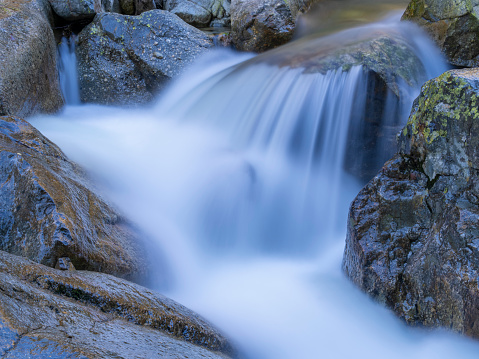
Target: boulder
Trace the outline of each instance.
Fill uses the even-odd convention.
[[[479,176],[479,110],[479,70],[452,70],[426,83],[415,102],[407,125],[401,133],[398,142],[399,152],[360,193],[350,206],[346,244],[343,261],[343,268],[347,276],[359,287],[378,301],[388,306],[401,318],[411,325],[447,328],[479,339]]]
[[[412,0],[409,4],[402,18],[404,20],[413,21],[425,29],[431,36],[448,59],[451,64],[462,67],[474,67],[479,66],[479,0]]]
[[[93,19],[97,12],[98,13],[104,11],[101,0],[67,0],[69,1],[61,0],[48,0],[51,5],[54,12],[56,14],[63,19],[67,21],[74,21],[86,19]]]
[[[237,49],[243,51],[262,52],[282,45],[290,41],[293,35],[295,23],[290,9],[284,0],[232,0],[231,5],[231,24],[233,36],[233,41]]]
[[[113,358],[174,358],[208,358],[215,359],[232,357],[235,353],[229,341],[215,328],[197,314],[168,298],[140,286],[106,274],[84,271],[63,271],[47,267],[17,256],[0,251],[0,356],[7,358]]]
[[[77,42],[77,54],[79,69],[80,94],[82,102],[90,102],[107,104],[130,105],[144,103],[151,101],[157,92],[172,78],[180,74],[182,70],[199,56],[213,46],[212,40],[200,31],[182,21],[179,17],[166,11],[158,10],[154,10],[143,13],[139,16],[128,16],[116,14],[99,14],[89,26],[85,27],[79,35]]]
[[[207,27],[212,21],[216,21],[228,18],[230,15],[230,0],[164,0],[164,9],[169,11],[177,15],[186,22],[196,27]]]
[[[138,281],[145,280],[148,268],[145,251],[139,235],[129,223],[105,201],[95,193],[93,188],[80,168],[66,158],[59,148],[28,123],[20,119],[9,117],[0,117],[0,249],[52,267],[56,265],[59,258],[69,257],[74,267],[108,273]]]
[[[2,55],[0,59],[0,115],[9,115],[28,116],[38,112],[50,113],[55,112],[64,105],[60,88],[56,64],[56,44],[49,20],[51,15],[48,5],[41,0],[4,0],[0,5],[0,51]]]

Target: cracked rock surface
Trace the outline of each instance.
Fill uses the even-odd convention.
[[[197,314],[170,299],[140,286],[106,274],[82,271],[63,271],[47,267],[17,256],[0,251],[0,358],[7,358],[167,358],[228,358],[235,354],[227,339]]]
[[[151,101],[156,93],[172,78],[180,74],[184,68],[213,46],[212,40],[199,30],[187,24],[174,14],[161,10],[152,10],[137,16],[130,16],[107,13],[97,15],[92,23],[83,29],[78,38],[77,51],[79,70],[80,93],[82,102],[124,105],[142,104]]]
[[[380,302],[384,303],[409,324],[433,327],[444,327],[479,339],[479,111],[479,70],[452,70],[426,83],[415,102],[407,125],[400,134],[398,154],[386,164],[380,172],[359,194],[350,206],[346,244],[342,268],[356,285]]]

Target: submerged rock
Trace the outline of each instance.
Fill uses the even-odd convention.
[[[77,52],[79,68],[80,96],[83,102],[126,105],[145,103],[153,99],[154,95],[172,78],[180,74],[184,67],[190,64],[200,55],[213,46],[212,41],[200,31],[182,21],[179,17],[166,11],[158,10],[151,10],[139,16],[127,16],[116,14],[99,14],[91,24],[83,29],[78,38]]]
[[[54,36],[49,21],[51,14],[47,3],[40,0],[5,0],[0,3],[0,51],[1,55],[0,60],[0,115],[9,115],[28,116],[38,112],[51,113],[62,107],[63,103],[56,66],[56,48]]]
[[[230,15],[230,0],[164,0],[164,9],[174,13],[186,22],[196,27],[207,27],[213,21],[226,20]]]
[[[92,186],[78,167],[66,158],[59,148],[28,123],[22,120],[9,117],[0,117],[0,250],[23,256],[40,263],[53,267],[61,257],[69,257],[75,268],[99,271],[137,280],[145,280],[147,269],[146,255],[138,234],[124,219],[101,198],[92,191]]]
[[[233,41],[237,49],[244,51],[262,52],[282,45],[290,41],[293,35],[295,25],[293,16],[287,3],[283,0],[232,0],[231,5],[231,22],[233,37]]]
[[[124,357],[157,358],[229,358],[235,354],[229,341],[211,325],[195,313],[170,299],[140,286],[105,274],[82,271],[64,271],[53,269],[7,253],[0,251],[0,353],[6,357],[65,358],[101,358]]]
[[[362,79],[358,81],[358,87],[351,90],[351,96],[357,96],[359,100],[355,103],[354,118],[351,122],[357,126],[351,126],[348,136],[348,144],[345,156],[345,170],[366,182],[372,178],[383,163],[395,153],[396,147],[395,142],[396,134],[401,130],[413,99],[411,97],[411,89],[419,89],[426,79],[426,71],[416,49],[406,38],[411,33],[408,27],[401,28],[367,27],[355,28],[325,37],[301,39],[253,58],[252,62],[267,63],[275,66],[301,69],[306,74],[320,73],[326,75],[332,71],[347,71],[356,66],[362,66]]]
[[[463,67],[474,67],[479,66],[479,0],[459,0],[412,0],[409,4],[402,18],[404,20],[413,21],[425,29],[431,36],[446,56],[451,64]]]
[[[421,94],[415,102],[407,125],[399,139],[399,152],[359,194],[350,206],[346,246],[343,261],[344,270],[354,283],[367,293],[390,308],[409,324],[433,327],[444,327],[479,339],[478,317],[479,289],[479,142],[479,71],[475,69],[450,71],[424,84]]]

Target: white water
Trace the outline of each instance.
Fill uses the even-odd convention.
[[[60,82],[61,89],[67,105],[80,105],[80,97],[77,68],[77,63],[75,51],[75,37],[73,34],[72,37],[68,38],[63,37],[59,46],[58,47],[59,60],[58,62]]]
[[[325,75],[303,75],[297,70],[280,69],[262,64],[239,68],[235,65],[245,60],[248,56],[220,52],[205,59],[171,87],[155,106],[140,111],[91,106],[67,107],[60,116],[35,119],[32,123],[59,146],[73,159],[89,170],[103,186],[106,194],[160,246],[169,281],[161,291],[202,314],[225,332],[249,358],[461,358],[477,358],[478,344],[446,332],[423,332],[406,327],[389,312],[358,291],[341,273],[340,266],[344,244],[347,206],[359,189],[359,184],[343,172],[341,163],[347,143],[347,131],[354,107],[352,99],[361,95],[363,73],[359,66],[348,73],[332,72]]]

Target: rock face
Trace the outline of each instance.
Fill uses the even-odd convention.
[[[123,105],[145,103],[153,99],[154,95],[172,78],[176,76],[197,57],[213,46],[212,41],[200,31],[185,23],[175,15],[163,10],[153,10],[138,16],[127,16],[115,14],[99,14],[91,24],[83,29],[78,38],[77,54],[79,67],[80,94],[82,102],[88,102]]]
[[[139,236],[121,216],[91,190],[91,185],[77,166],[66,158],[59,148],[38,132],[33,126],[22,120],[9,117],[0,117],[0,249],[12,253],[26,257],[40,263],[54,267],[60,257],[69,257],[76,268],[100,271],[136,280],[144,280],[147,269],[146,256]]]
[[[228,25],[230,13],[230,0],[164,0],[164,9],[169,11],[177,15],[186,22],[196,27],[207,27],[212,21],[219,22],[221,19],[224,23],[224,25]]]
[[[233,42],[238,50],[245,51],[262,52],[277,47],[286,43],[291,40],[294,30],[294,19],[290,9],[284,0],[267,0],[263,1],[253,0],[232,0],[231,5],[231,22],[233,37]]]
[[[54,37],[49,21],[50,14],[47,5],[41,0],[5,0],[0,5],[0,51],[2,55],[0,59],[0,115],[9,115],[28,116],[38,112],[52,113],[62,107],[63,103],[56,66],[56,49]]]
[[[405,12],[402,19],[412,21],[423,27],[431,36],[446,56],[451,64],[463,67],[474,67],[479,66],[479,0],[412,0]]]
[[[227,339],[196,313],[161,295],[135,284],[105,274],[82,271],[63,271],[49,268],[19,257],[0,251],[0,354],[6,358],[34,357],[39,358],[105,358],[120,357],[161,358],[230,358],[235,352]]]
[[[479,72],[475,69],[450,71],[426,83],[414,105],[406,128],[402,131],[399,141],[399,152],[359,194],[350,207],[346,245],[343,263],[344,270],[354,283],[377,300],[387,305],[409,324],[434,327],[441,326],[479,339],[479,239],[479,114],[477,106],[479,102]]]

